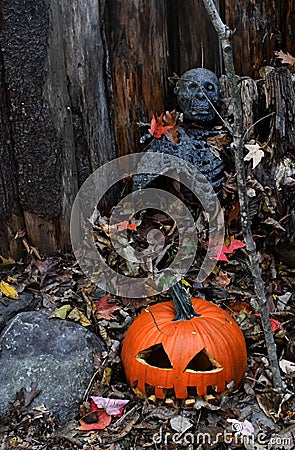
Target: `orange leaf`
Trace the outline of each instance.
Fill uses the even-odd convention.
[[[99,301],[95,301],[94,303],[96,308],[95,312],[94,312],[97,319],[99,319],[103,318],[107,320],[110,320],[114,318],[111,314],[115,311],[121,309],[121,307],[117,305],[108,303],[108,301],[110,296],[108,293],[106,296],[102,297]]]
[[[170,111],[172,112],[167,111],[163,117],[163,123],[168,126],[172,127],[164,133],[169,142],[178,143],[179,139],[178,138],[178,134],[177,115],[176,110]]]
[[[171,125],[167,126],[163,126],[163,114],[164,116],[163,112],[159,117],[155,118],[154,114],[152,117],[151,124],[151,128],[148,130],[149,132],[153,137],[158,139],[162,137],[162,135],[166,133],[172,127]]]
[[[135,223],[130,223],[127,221],[123,221],[119,223],[113,226],[116,227],[118,231],[122,231],[126,229],[136,231],[137,229],[137,227]]]
[[[127,221],[122,221],[122,222],[108,226],[103,225],[102,228],[106,233],[109,236],[112,231],[118,231],[129,230],[136,231],[137,229],[137,225],[134,223],[130,223]]]

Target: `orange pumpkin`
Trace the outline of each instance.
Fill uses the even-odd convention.
[[[195,395],[203,396],[208,393],[225,391],[228,382],[234,387],[238,386],[245,372],[247,360],[246,346],[243,335],[239,327],[232,317],[222,309],[211,303],[202,299],[192,298],[191,303],[200,316],[188,320],[174,321],[175,308],[173,302],[165,302],[153,305],[142,312],[131,325],[127,332],[123,342],[122,353],[122,360],[127,378],[135,392],[153,391],[156,398],[164,399],[168,389],[173,390],[176,398],[185,400],[191,392],[195,390]]]

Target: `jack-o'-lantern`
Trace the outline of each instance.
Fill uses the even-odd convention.
[[[238,386],[245,372],[247,360],[246,347],[243,335],[238,325],[230,315],[219,307],[203,299],[192,298],[191,303],[194,309],[198,314],[188,320],[174,321],[175,308],[172,301],[156,304],[146,309],[137,317],[128,330],[124,339],[122,350],[122,360],[127,378],[135,392],[147,393],[152,391],[156,398],[162,399],[172,390],[175,398],[186,399],[190,395],[203,396],[213,391],[218,392],[224,391],[229,383],[234,387]]]

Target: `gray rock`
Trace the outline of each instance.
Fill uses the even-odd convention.
[[[35,406],[44,404],[62,424],[76,415],[84,394],[93,372],[93,366],[92,353],[94,349],[99,351],[103,351],[103,345],[100,339],[86,328],[72,321],[47,318],[52,311],[44,310],[42,311],[24,312],[19,314],[11,320],[1,334],[0,339],[1,350],[0,361],[0,412],[4,413],[9,407],[8,400],[13,400],[17,391],[24,387],[31,391],[31,382],[38,382],[37,388],[43,391],[35,398],[31,405]]]
[[[6,298],[1,299],[0,306],[0,330],[3,329],[7,322],[17,314],[24,311],[30,311],[34,310],[36,306],[38,301],[36,297],[29,293],[21,293],[19,300],[17,300]]]

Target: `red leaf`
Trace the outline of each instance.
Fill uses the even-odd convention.
[[[168,130],[172,128],[172,126],[163,126],[163,114],[164,116],[163,112],[159,117],[155,118],[154,114],[152,117],[151,124],[151,128],[148,130],[149,132],[153,137],[158,139],[162,137],[162,135],[166,133]]]
[[[117,310],[121,309],[121,307],[117,305],[108,303],[108,300],[110,296],[108,293],[106,296],[102,297],[99,301],[95,301],[94,303],[96,308],[95,314],[96,318],[100,319],[103,318],[107,320],[109,320],[113,319],[112,313]]]
[[[234,236],[231,236],[230,238],[230,242],[231,241],[229,245],[224,245],[223,252],[226,253],[230,254],[234,252],[233,251],[237,250],[237,249],[245,247],[245,243],[241,241],[234,238]]]
[[[280,321],[271,317],[270,320],[272,332],[274,332],[278,330],[284,330],[284,328],[282,326]]]
[[[270,320],[271,328],[272,332],[276,332],[276,331],[280,330],[284,331],[284,327],[282,326],[280,321],[271,317],[270,316]],[[258,313],[254,315],[256,316],[260,316],[260,313]]]
[[[230,241],[229,245],[223,244],[221,252],[219,256],[215,255],[211,256],[210,258],[220,260],[218,261],[223,261],[227,262],[229,261],[226,255],[227,254],[231,254],[237,249],[245,247],[245,243],[241,241],[234,238],[234,236],[230,236]],[[214,252],[214,245],[211,247]]]
[[[88,423],[82,419],[79,420],[80,424],[79,430],[87,431],[90,430],[104,429],[110,424],[111,420],[111,416],[107,414],[104,410],[100,410],[96,409],[95,414],[97,421],[92,423]]]

